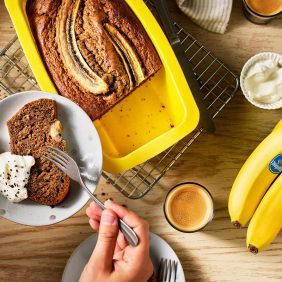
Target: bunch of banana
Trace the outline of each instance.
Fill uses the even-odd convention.
[[[278,206],[279,201],[273,200],[275,197],[282,199],[282,176],[277,177],[282,171],[282,118],[270,135],[265,138],[253,152],[241,169],[234,183],[230,194],[228,206],[231,220],[235,227],[239,228],[247,224],[251,220],[248,232],[248,238],[247,243],[251,251],[256,252],[264,247],[274,239],[282,226],[282,200]],[[258,221],[263,221],[263,226]],[[278,187],[281,187],[280,192]]]

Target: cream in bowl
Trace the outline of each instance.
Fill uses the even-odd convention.
[[[258,107],[266,109],[277,109],[282,107],[282,56],[278,54],[274,53],[260,53],[250,59],[245,65],[242,71],[240,80],[243,93],[248,100],[253,104]]]

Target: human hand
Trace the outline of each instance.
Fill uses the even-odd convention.
[[[80,282],[110,282],[114,281],[121,282],[144,282],[149,280],[153,273],[153,267],[149,252],[149,227],[148,223],[133,213],[122,207],[110,200],[106,200],[105,205],[106,209],[102,212],[100,208],[95,203],[91,203],[86,212],[89,218],[89,224],[94,230],[99,232],[97,243],[88,263],[85,267],[83,272],[80,278]],[[139,244],[135,247],[129,245],[123,235],[119,230],[118,225],[118,217],[122,219],[126,223],[133,228],[139,239]]]

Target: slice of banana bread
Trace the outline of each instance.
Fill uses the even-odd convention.
[[[66,152],[66,142],[62,137],[62,127],[60,122],[57,118],[57,106],[55,101],[48,99],[40,99],[27,104],[22,108],[7,122],[10,138],[10,147],[11,153],[19,155],[32,155],[35,159],[35,164],[31,170],[30,178],[27,184],[28,197],[35,202],[46,205],[56,205],[62,202],[68,194],[70,185],[70,179],[62,171],[49,161],[44,158],[44,154],[47,145],[54,146]]]

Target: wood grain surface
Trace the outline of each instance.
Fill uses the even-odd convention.
[[[217,131],[215,135],[204,134],[199,138],[150,193],[141,200],[128,200],[118,192],[114,188],[102,181],[97,192],[101,199],[110,197],[120,204],[124,204],[135,212],[149,221],[152,231],[164,238],[172,246],[179,257],[184,268],[187,281],[282,281],[282,236],[279,236],[267,250],[256,256],[247,252],[245,245],[246,229],[236,230],[231,226],[227,209],[227,201],[230,189],[238,171],[246,159],[257,145],[271,130],[281,117],[281,110],[269,111],[256,108],[248,103],[239,91],[236,96],[216,119]],[[80,212],[64,222],[48,227],[31,227],[18,225],[0,217],[0,282],[29,281],[60,281],[63,270],[68,258],[76,246],[92,234],[84,208]],[[241,1],[235,0],[229,26],[226,34],[222,35],[211,33],[198,27],[182,14],[174,2],[169,0],[170,9],[175,19],[206,46],[210,49],[232,69],[238,74],[247,59],[258,52],[271,51],[282,53],[282,18],[264,26],[255,25],[247,21],[243,15]],[[165,220],[162,209],[163,201],[168,190],[174,185],[184,181],[193,181],[198,182],[210,189],[215,201],[215,217],[212,222],[204,231],[192,234],[183,234],[173,229]],[[0,47],[4,46],[15,34],[9,17],[1,0],[0,9]]]

